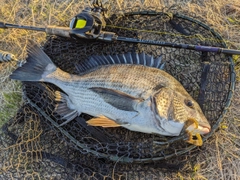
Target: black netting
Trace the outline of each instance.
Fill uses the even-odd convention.
[[[185,135],[178,137],[168,137],[134,132],[121,128],[88,127],[85,121],[91,118],[89,115],[83,114],[64,126],[58,126],[63,122],[54,111],[55,104],[54,97],[54,91],[58,89],[55,85],[44,83],[23,83],[25,102],[15,117],[3,127],[3,137],[0,142],[7,149],[5,159],[0,161],[7,163],[1,165],[6,171],[10,171],[13,177],[22,176],[32,178],[54,177],[59,179],[157,179],[161,176],[159,169],[176,170],[183,167],[187,160],[183,154],[196,147],[185,142]],[[164,70],[174,76],[199,103],[213,128],[211,133],[204,137],[205,141],[217,128],[230,102],[235,79],[231,57],[224,54],[201,52],[191,50],[120,42],[99,42],[82,39],[77,41],[58,37],[50,36],[44,45],[44,50],[58,67],[70,73],[77,74],[78,72],[75,65],[92,55],[111,54],[121,54],[127,52],[144,52],[158,58],[161,54],[165,66]],[[128,14],[124,16],[113,15],[107,22],[106,31],[114,32],[120,36],[187,44],[198,44],[212,46],[225,47],[224,43],[219,35],[207,26],[193,19],[184,16],[161,13],[149,14],[145,13]],[[25,174],[20,174],[23,167]],[[9,175],[0,175],[5,178]]]

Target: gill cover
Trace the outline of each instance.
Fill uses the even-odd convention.
[[[154,94],[153,99],[153,111],[157,114],[162,118],[169,119],[173,119],[173,114],[172,99],[173,95],[172,91],[168,88],[164,87],[162,87]]]
[[[182,107],[180,103],[172,89],[164,87],[163,86],[160,90],[155,93],[153,97],[152,110],[154,111],[158,128],[165,132],[166,135],[174,136],[178,136],[181,132],[184,126],[184,121],[181,119],[185,116],[180,112],[184,112]]]

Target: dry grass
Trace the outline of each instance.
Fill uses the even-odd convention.
[[[175,179],[193,179],[197,180],[204,179],[240,179],[240,101],[240,84],[237,82],[232,104],[219,131],[215,133],[213,138],[204,144],[206,150],[200,153],[192,169],[192,173],[187,174],[179,173],[174,174]],[[111,9],[110,13],[121,10],[129,9],[133,6],[137,6],[141,9],[156,8],[161,9],[170,7],[173,5],[177,5],[186,12],[192,12],[196,14],[209,25],[218,31],[232,48],[240,49],[240,5],[239,0],[186,0],[182,1],[166,0],[141,0],[135,1],[125,0],[111,1],[103,0],[105,6]],[[53,0],[49,1],[45,0],[13,0],[9,1],[5,0],[0,0],[0,21],[30,25],[43,26],[52,24],[57,25],[67,26],[72,17],[78,13],[88,2],[73,0]],[[0,49],[14,53],[20,59],[24,58],[25,53],[24,49],[27,39],[32,39],[40,43],[44,42],[46,35],[40,32],[12,29],[0,30]],[[8,77],[16,63],[0,63],[0,113],[6,108],[7,101],[4,97],[4,93],[10,93],[14,92],[21,95],[21,89],[19,83],[9,80]],[[235,55],[234,60],[236,64],[237,78],[240,78],[239,70],[240,66],[240,57]],[[18,107],[16,105],[1,121],[6,120],[14,114]],[[172,175],[164,179],[171,179]]]

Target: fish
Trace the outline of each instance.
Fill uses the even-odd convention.
[[[10,79],[24,81],[45,82],[54,84],[63,91],[55,91],[55,99],[57,103],[55,110],[61,117],[65,121],[59,126],[62,126],[71,121],[82,113],[90,115],[94,117],[86,122],[90,126],[100,126],[104,128],[109,128],[122,127],[131,131],[168,136],[179,136],[184,131],[189,134],[189,140],[186,142],[201,146],[202,142],[201,135],[209,133],[211,128],[199,105],[190,95],[181,84],[181,83],[162,69],[161,56],[155,59],[151,56],[144,53],[140,53],[130,52],[125,54],[113,55],[100,55],[92,56],[78,65],[79,74],[71,74],[64,71],[57,67],[43,50],[34,41],[29,41],[27,48],[28,56],[25,63],[12,72]],[[193,139],[193,135],[197,137],[197,140]]]

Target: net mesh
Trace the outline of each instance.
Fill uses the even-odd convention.
[[[63,126],[58,126],[63,122],[58,114],[54,113],[55,103],[54,92],[59,89],[54,85],[46,83],[29,83],[23,82],[24,103],[16,115],[3,126],[0,143],[1,162],[0,167],[2,171],[0,178],[5,179],[16,179],[20,178],[31,179],[151,179],[158,179],[164,176],[164,170],[179,170],[188,171],[185,165],[194,159],[194,156],[188,158],[187,152],[192,154],[204,150],[204,146],[200,148],[185,142],[186,136],[168,137],[129,131],[123,128],[104,128],[87,126],[86,121],[92,117],[85,113]],[[207,52],[200,52],[191,50],[120,42],[100,42],[83,39],[77,41],[53,36],[48,36],[43,48],[56,65],[65,71],[74,74],[79,74],[75,65],[92,55],[120,54],[128,52],[144,52],[155,57],[162,55],[162,60],[165,64],[164,70],[176,78],[199,104],[212,127],[212,132],[202,138],[206,141],[218,127],[223,115],[226,111],[231,99],[235,79],[231,57],[224,54],[218,54]],[[206,25],[192,18],[178,14],[148,12],[127,13],[123,15],[114,15],[107,20],[106,31],[114,32],[120,36],[177,43],[198,44],[210,46],[226,47],[220,36]]]

